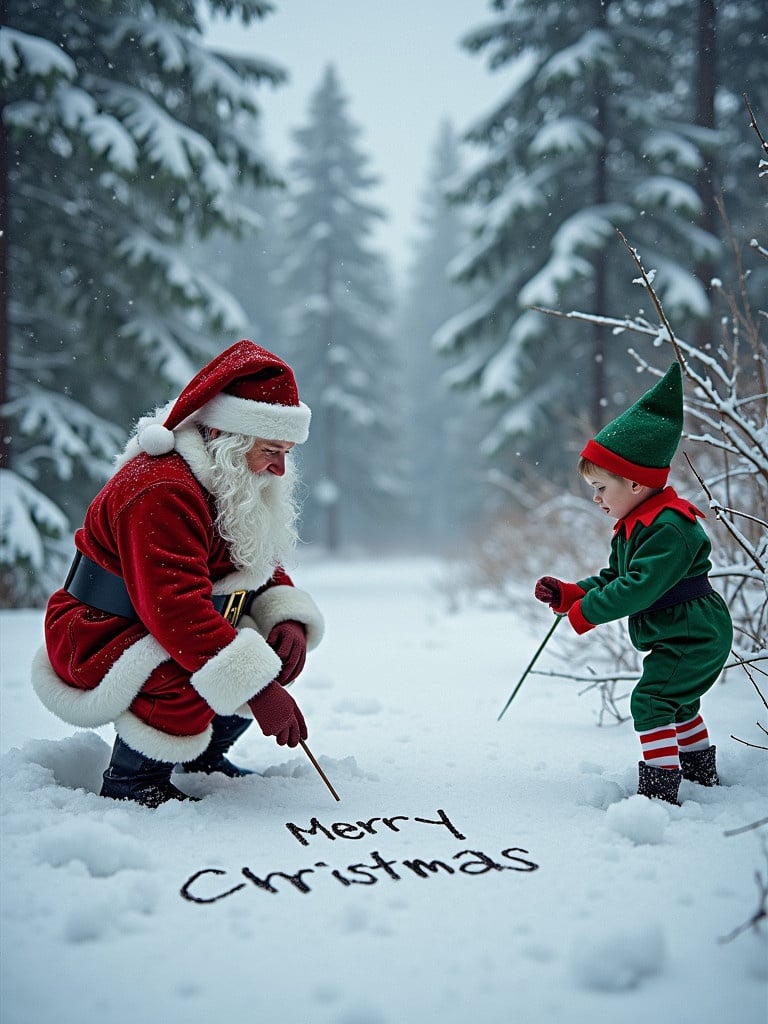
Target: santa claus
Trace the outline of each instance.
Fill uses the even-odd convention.
[[[286,688],[302,671],[307,650],[320,643],[324,620],[311,596],[295,587],[282,566],[297,540],[297,508],[291,448],[307,439],[311,411],[299,398],[293,372],[282,359],[244,339],[214,358],[169,405],[140,420],[109,481],[93,500],[75,537],[76,556],[65,586],[50,597],[45,618],[45,644],[33,662],[33,687],[44,705],[64,721],[85,728],[113,723],[117,736],[100,793],[153,807],[172,799],[190,799],[170,781],[173,768],[234,776],[248,774],[224,755],[255,718],[264,734],[292,747],[308,736],[300,709]]]

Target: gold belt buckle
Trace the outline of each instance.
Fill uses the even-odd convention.
[[[233,626],[236,626],[242,613],[244,604],[248,593],[248,590],[238,590],[231,593],[222,612],[223,617]]]

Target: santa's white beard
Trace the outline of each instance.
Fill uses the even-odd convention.
[[[280,477],[268,472],[256,474],[248,468],[244,454],[253,443],[253,438],[223,433],[207,442],[213,461],[212,484],[211,490],[215,498],[217,511],[216,527],[229,547],[232,560],[237,567],[250,570],[265,578],[269,577],[277,566],[282,565],[297,543],[298,506],[295,497],[297,474],[292,461],[286,459],[284,476]]]

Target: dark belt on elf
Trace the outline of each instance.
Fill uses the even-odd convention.
[[[629,616],[630,621],[636,620],[650,613],[669,608],[688,601],[714,593],[707,573],[694,577],[683,579],[659,598],[650,606],[640,612],[634,613]]]
[[[139,617],[131,601],[123,578],[100,566],[79,551],[75,556],[63,588],[80,601],[100,611],[138,621]],[[213,606],[232,626],[236,626],[254,592],[246,590],[239,590],[228,594],[212,595]]]

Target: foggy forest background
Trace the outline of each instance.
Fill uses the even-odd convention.
[[[340,68],[327,66],[293,135],[293,159],[277,167],[260,124],[260,97],[290,74],[266,53],[238,57],[206,45],[203,17],[221,13],[251,25],[281,5],[252,0],[57,0],[55,19],[44,0],[6,0],[0,41],[2,104],[0,148],[0,335],[2,424],[0,598],[5,606],[37,606],[61,583],[72,555],[72,534],[137,417],[172,398],[206,360],[243,336],[276,351],[294,366],[302,398],[313,410],[311,437],[298,455],[304,484],[302,538],[326,551],[473,553],[473,560],[491,577],[500,563],[531,556],[533,528],[549,529],[542,511],[550,500],[584,502],[573,467],[583,442],[653,383],[637,363],[666,368],[675,352],[659,345],[658,316],[617,227],[641,256],[666,316],[703,365],[742,368],[759,445],[765,426],[765,316],[748,339],[729,295],[748,310],[765,304],[768,264],[754,239],[765,234],[765,182],[758,173],[760,147],[744,102],[768,125],[768,8],[763,0],[496,0],[467,24],[462,46],[500,80],[497,104],[470,124],[435,123],[429,171],[421,186],[419,233],[403,288],[395,288],[389,257],[374,244],[376,224],[388,214],[376,202],[377,175]],[[398,96],[395,60],[392,97],[406,112],[419,96]],[[555,316],[543,310],[585,312],[585,318]],[[640,333],[622,329],[628,317]]]

